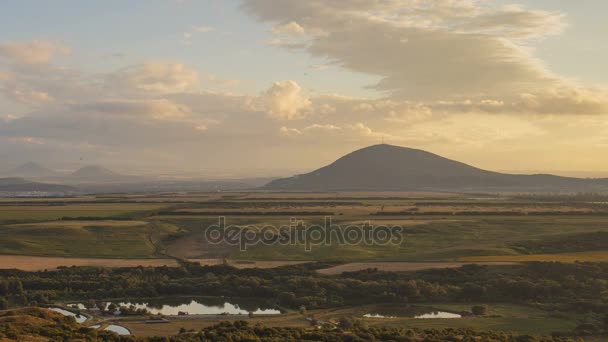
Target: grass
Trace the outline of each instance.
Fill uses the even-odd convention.
[[[306,251],[303,245],[261,245],[253,246],[245,251],[233,250],[230,257],[236,259],[272,260],[279,258],[283,260],[309,260],[376,261],[529,261],[513,246],[518,242],[533,239],[538,240],[553,239],[557,236],[580,233],[608,231],[608,217],[576,217],[564,216],[472,217],[452,217],[426,218],[417,225],[404,225],[405,232],[403,244],[399,245],[327,245],[313,246],[311,251]],[[563,257],[546,255],[543,260],[563,261]],[[352,217],[341,219],[354,221]],[[598,254],[594,254],[593,258],[597,261]],[[583,256],[577,253],[577,257]]]
[[[119,204],[91,203],[93,204],[74,204],[50,206],[48,205],[28,205],[0,206],[0,222],[5,221],[15,221],[30,222],[60,219],[64,217],[77,217],[106,218],[122,216],[129,216],[141,212],[159,209],[163,207],[159,205],[125,203]]]
[[[36,223],[6,225],[0,227],[0,254],[7,254],[41,256],[81,257],[112,258],[150,258],[159,256],[157,242],[162,238],[177,231],[176,226],[156,224],[140,221],[126,221],[96,220],[94,221],[56,221]]]
[[[471,262],[521,262],[544,261],[550,261],[566,263],[581,262],[608,262],[608,250],[606,251],[596,251],[588,252],[566,253],[544,254],[515,255],[503,256],[468,256],[459,258],[460,261]]]
[[[387,327],[428,328],[456,328],[467,327],[482,330],[491,330],[512,331],[524,334],[541,334],[548,335],[554,332],[570,332],[576,325],[576,317],[561,318],[557,315],[530,307],[521,305],[501,303],[497,304],[489,304],[490,311],[489,316],[481,317],[468,317],[457,319],[417,319],[401,317],[386,319],[363,318],[364,314],[377,311],[387,310],[396,315],[408,315],[415,309],[407,307],[403,304],[373,305],[337,308],[322,310],[310,310],[307,315],[313,315],[318,319],[327,320],[337,320],[342,317],[352,317],[363,320],[368,326]],[[143,322],[145,318],[130,318],[122,319],[116,323],[128,328],[139,336],[165,336],[177,333],[181,327],[196,330],[219,323],[221,321],[241,319],[247,321],[252,325],[260,323],[266,326],[277,327],[310,327],[304,316],[294,312],[280,315],[246,317],[214,316],[192,318],[185,320],[176,319],[167,324],[150,325]],[[474,303],[469,304],[436,304],[426,310],[455,311],[469,310]],[[416,310],[423,310],[421,306]]]
[[[96,197],[72,198],[65,202],[55,199],[37,199],[18,202],[2,201],[0,208],[0,253],[31,255],[118,257],[152,257],[166,254],[184,258],[228,258],[234,260],[274,261],[309,261],[380,262],[385,261],[436,262],[529,261],[533,260],[558,261],[589,260],[605,260],[603,253],[587,254],[563,254],[563,252],[587,251],[583,238],[579,239],[579,250],[561,250],[564,242],[566,247],[573,236],[602,232],[608,233],[608,216],[560,214],[540,216],[456,215],[369,215],[382,210],[395,211],[408,207],[423,211],[454,207],[466,211],[518,210],[551,207],[601,210],[598,206],[579,202],[573,204],[523,203],[511,201],[507,198],[475,198],[455,194],[359,193],[246,193],[212,194],[107,195]],[[345,225],[369,221],[376,225],[384,224],[399,225],[404,228],[404,241],[399,245],[313,245],[311,251],[306,251],[303,245],[254,245],[242,251],[236,246],[208,244],[204,235],[206,228],[217,223],[217,217],[196,215],[202,210],[225,212],[232,210],[241,211],[245,207],[252,211],[274,213],[269,216],[227,216],[227,224],[232,225],[261,227],[266,225],[279,226],[290,225],[290,216],[276,215],[279,210],[297,211],[301,210],[330,211],[338,213],[332,218],[334,223]],[[64,222],[57,226],[50,223],[63,217],[85,217],[108,222],[114,218],[127,218],[145,222],[143,226],[118,228],[112,225],[87,223],[88,227],[74,226]],[[32,224],[38,222],[52,229],[42,230],[35,226],[22,226],[19,230],[11,223],[25,223]],[[323,224],[323,217],[302,216],[307,224]],[[546,247],[556,246],[555,254],[534,250],[534,246]],[[159,212],[189,212],[187,216],[155,215]],[[297,201],[311,201],[309,205],[298,207]],[[345,201],[350,201],[353,205],[334,205]],[[68,237],[62,241],[56,237],[60,233]],[[125,203],[119,201],[138,201]]]
[[[568,316],[567,318],[531,307],[522,305],[502,303],[488,303],[489,310],[488,315],[480,317],[475,316],[452,319],[419,319],[411,318],[413,313],[421,313],[421,311],[443,311],[452,312],[469,311],[471,307],[478,303],[457,304],[441,303],[430,306],[425,305],[426,310],[419,306],[408,307],[407,305],[397,304],[370,305],[334,310],[315,312],[315,316],[321,319],[338,319],[343,316],[348,316],[360,318],[367,313],[381,313],[397,317],[384,319],[372,318],[362,318],[370,326],[380,326],[418,328],[472,328],[482,330],[492,330],[513,331],[525,334],[550,334],[554,332],[569,332],[577,325],[576,317]]]

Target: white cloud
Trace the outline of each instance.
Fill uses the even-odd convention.
[[[258,97],[256,104],[260,106],[266,113],[269,117],[277,119],[289,120],[300,119],[306,116],[310,113],[312,107],[312,103],[301,87],[296,82],[291,80],[275,82],[271,87]]]
[[[342,128],[338,126],[331,124],[313,124],[304,128],[305,131],[315,130],[328,131],[337,131],[342,130]]]
[[[273,26],[272,31],[273,34],[277,34],[278,35],[283,34],[300,35],[305,33],[305,32],[304,28],[294,21],[290,21],[290,22]]]
[[[497,7],[488,2],[477,2],[464,0],[444,1],[389,0],[385,1],[366,1],[352,0],[330,1],[312,0],[308,1],[286,0],[279,7],[271,0],[245,0],[244,8],[260,20],[281,27],[287,23],[296,22],[307,29],[303,32],[307,37],[306,43],[292,44],[277,42],[280,46],[291,49],[300,48],[319,58],[329,59],[332,65],[381,77],[380,81],[369,87],[388,93],[391,99],[419,103],[429,107],[437,107],[437,102],[444,101],[477,103],[477,109],[491,112],[596,114],[608,111],[607,90],[586,88],[549,71],[543,62],[532,56],[531,38],[537,39],[561,32],[565,28],[564,14],[513,6]],[[521,101],[521,94],[532,94],[536,102],[527,104]],[[492,106],[481,102],[488,99],[504,103],[504,107]]]
[[[280,133],[285,136],[295,136],[300,135],[303,133],[299,130],[294,128],[290,128],[283,126],[279,129],[279,131]]]

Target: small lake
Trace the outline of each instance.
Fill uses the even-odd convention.
[[[435,312],[431,312],[415,316],[414,318],[419,319],[447,319],[459,318],[463,317],[459,314],[452,313],[448,312],[438,311],[433,311]]]
[[[363,317],[368,318],[397,318],[394,316],[389,316],[378,314],[373,314],[367,313],[369,314],[364,314]]]
[[[234,304],[225,300],[218,301],[217,300],[208,301],[204,299],[191,300],[185,303],[158,303],[142,301],[143,302],[125,302],[115,303],[115,305],[128,307],[133,306],[137,309],[145,309],[152,314],[158,314],[170,316],[175,316],[182,312],[191,315],[218,315],[222,314],[239,315],[246,315],[251,312],[256,315],[274,315],[282,313],[279,310],[259,305],[249,304]]]
[[[390,305],[386,306],[378,306],[374,308],[374,310],[363,315],[364,318],[374,318],[381,319],[400,318],[429,319],[445,319],[462,318],[460,314],[442,311],[429,307],[414,306],[406,307],[393,306]]]
[[[109,325],[103,330],[111,331],[118,334],[119,335],[130,335],[130,334],[129,330],[121,326],[115,325]]]
[[[65,316],[70,316],[75,318],[76,322],[81,323],[85,322],[88,318],[87,316],[81,314],[77,314],[67,310],[55,307],[53,307],[48,309],[59,313]]]

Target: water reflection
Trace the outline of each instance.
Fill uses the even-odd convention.
[[[431,312],[420,315],[415,316],[414,318],[421,319],[430,319],[439,318],[444,319],[459,318],[463,317],[459,314],[452,313],[448,312],[438,311],[433,311],[435,312]]]
[[[115,325],[109,325],[103,330],[111,331],[116,333],[120,335],[130,335],[130,334],[129,330],[121,326]]]
[[[59,313],[65,316],[70,316],[75,318],[76,322],[81,323],[85,322],[88,318],[89,317],[83,316],[85,315],[75,313],[67,310],[55,307],[51,308],[48,308],[51,310]]]
[[[223,298],[211,298],[191,299],[184,302],[183,298],[167,298],[159,300],[155,299],[138,302],[127,301],[113,304],[128,307],[133,306],[137,309],[145,309],[152,314],[156,315],[159,314],[169,316],[176,316],[181,314],[194,315],[219,315],[223,314],[236,315],[245,315],[251,312],[257,315],[279,315],[281,311],[257,303],[245,302],[237,304],[227,301]]]

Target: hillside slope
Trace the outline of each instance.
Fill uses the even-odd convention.
[[[306,174],[275,180],[267,184],[264,188],[272,190],[321,191],[597,191],[608,189],[608,179],[584,179],[546,175],[518,175],[506,174],[484,170],[421,150],[383,144],[366,147],[348,154],[327,166]]]

